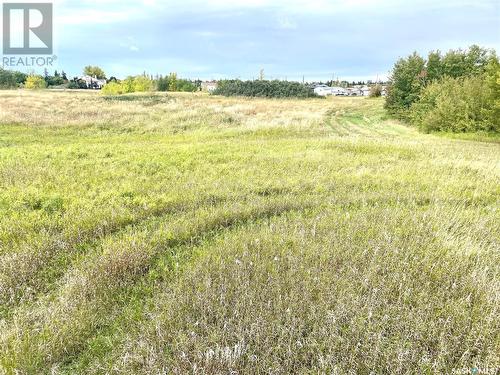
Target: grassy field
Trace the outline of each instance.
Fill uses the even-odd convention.
[[[224,98],[194,94],[107,96],[91,93],[5,91],[0,93],[0,374],[319,374],[431,374],[500,366],[500,212],[500,144],[422,134],[386,117],[381,100],[358,98],[287,100]]]

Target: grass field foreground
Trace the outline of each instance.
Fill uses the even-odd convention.
[[[192,94],[104,96],[94,93],[4,91],[0,93],[0,374],[115,374],[314,373],[371,374],[451,373],[455,369],[500,366],[500,227],[500,145],[495,138],[485,142],[422,134],[386,116],[382,100],[358,98],[283,100],[229,98]]]

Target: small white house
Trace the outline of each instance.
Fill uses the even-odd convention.
[[[364,86],[359,90],[362,92],[362,96],[368,96],[370,95],[370,91],[371,91],[370,87],[366,86]]]
[[[352,87],[347,89],[347,92],[349,96],[363,96],[363,93],[359,87]]]
[[[84,81],[87,87],[87,88],[92,89],[92,88],[97,89],[102,89],[106,83],[107,83],[105,79],[99,79],[94,76],[95,77],[87,76],[89,75],[85,75],[81,77],[78,78],[83,81]]]
[[[320,96],[326,96],[333,95],[332,88],[328,86],[323,84],[324,85],[319,85],[314,88],[314,93]]]
[[[348,94],[347,90],[345,88],[339,87],[331,87],[332,95],[339,96],[347,96]]]
[[[348,95],[347,90],[341,87],[330,87],[326,85],[322,84],[315,87],[314,90],[315,93],[320,96],[346,96]]]
[[[206,81],[201,83],[201,87],[202,91],[211,92],[215,91],[216,90],[218,86],[217,81]]]

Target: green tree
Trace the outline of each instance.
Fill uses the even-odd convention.
[[[433,51],[429,53],[427,63],[427,77],[426,77],[429,82],[431,82],[442,77],[442,57],[440,52],[438,51]]]
[[[125,93],[130,93],[134,92],[134,77],[130,76],[128,77],[119,84],[122,86],[122,92]]]
[[[196,83],[186,79],[179,79],[177,82],[177,87],[178,91],[185,92],[194,92],[198,90]]]
[[[490,121],[494,129],[500,132],[500,64],[498,59],[495,55],[495,57],[491,59],[486,69],[485,76],[485,80],[486,84],[490,90],[491,96],[491,100],[492,106],[490,116]]]
[[[411,107],[411,119],[414,124],[426,132],[437,131],[460,132],[493,131],[500,131],[492,122],[493,98],[491,89],[485,85],[485,75],[469,76],[456,78],[446,77],[439,81],[435,81],[423,90],[420,100]]]
[[[145,92],[152,91],[153,87],[153,81],[144,75],[142,76],[138,76],[134,78],[133,87],[134,92]]]
[[[494,55],[491,51],[480,47],[476,45],[472,45],[468,50],[451,50],[445,54],[442,60],[442,75],[455,78],[473,75],[478,75],[484,73],[487,65]]]
[[[390,112],[404,119],[407,114],[406,112],[413,103],[417,101],[421,90],[425,83],[425,60],[415,52],[405,59],[401,59],[395,64],[390,78],[391,84],[389,88],[385,106]]]
[[[21,72],[15,71],[13,73],[16,83],[17,86],[23,85],[25,83],[28,76],[27,74]]]
[[[0,89],[9,89],[17,87],[17,82],[16,77],[14,72],[0,68]]]
[[[168,79],[168,77],[162,77],[160,76],[157,80],[156,84],[157,86],[157,90],[160,91],[168,91],[169,84]]]
[[[316,94],[306,85],[296,82],[273,80],[274,81],[258,80],[247,81],[235,80],[223,80],[218,82],[217,89],[212,93],[216,95],[233,96],[264,97],[275,98],[301,98],[316,97]]]
[[[168,79],[168,91],[177,91],[177,74],[175,73],[170,73]]]
[[[83,74],[86,75],[93,77],[95,77],[98,79],[105,79],[106,77],[105,73],[104,72],[100,67],[96,66],[86,66],[84,69]]]

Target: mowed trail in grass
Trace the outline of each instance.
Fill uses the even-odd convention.
[[[462,368],[497,366],[500,360],[499,205],[500,144],[466,141],[421,134],[385,116],[383,101],[359,98],[288,100],[225,98],[201,95],[133,95],[107,98],[95,93],[36,92],[13,91],[0,93],[0,373],[52,374],[251,373],[443,373]]]

